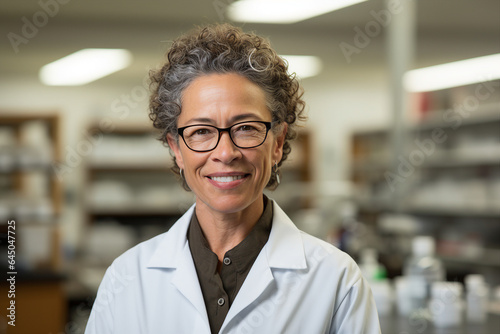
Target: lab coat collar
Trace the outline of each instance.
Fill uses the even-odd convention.
[[[156,268],[174,268],[175,272],[172,278],[171,282],[186,299],[190,301],[204,320],[206,328],[210,332],[208,318],[202,292],[198,280],[196,271],[187,240],[187,231],[195,205],[193,205],[171,228],[168,232],[163,235],[158,246],[150,259],[147,267],[151,269]]]
[[[179,262],[184,259],[183,252],[187,244],[187,232],[191,217],[194,211],[195,205],[193,204],[185,214],[172,226],[168,232],[163,234],[159,244],[149,261],[147,267],[150,268],[177,268],[180,264]]]
[[[307,267],[304,249],[300,231],[278,205],[274,200],[273,203],[273,223],[269,239],[267,243],[264,247],[268,259],[268,263],[271,268],[290,269],[306,269]]]
[[[274,200],[273,203],[273,223],[269,239],[264,247],[270,268],[291,269],[303,269],[307,268],[303,245],[300,230],[293,223]],[[192,205],[190,209],[172,226],[169,232],[164,234],[160,243],[150,260],[148,264],[148,268],[178,268],[180,260],[184,259],[183,252],[187,242],[187,231],[191,217],[194,211],[195,205]]]

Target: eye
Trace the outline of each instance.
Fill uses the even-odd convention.
[[[199,128],[201,129],[197,129],[193,134],[194,135],[206,135],[210,133],[211,133],[210,129],[206,128]]]
[[[255,131],[258,129],[252,125],[248,124],[244,124],[240,126],[236,129],[236,131],[247,132],[251,131]]]
[[[185,131],[185,136],[191,138],[196,138],[205,137],[213,135],[216,131],[216,130],[210,127],[202,126],[195,126],[191,127],[188,127]]]

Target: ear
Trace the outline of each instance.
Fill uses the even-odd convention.
[[[273,161],[280,162],[283,155],[283,148],[287,131],[288,127],[288,125],[285,121],[281,126],[282,128],[281,133],[280,133],[276,136],[273,151]]]
[[[167,135],[167,141],[169,146],[172,150],[174,153],[176,160],[176,162],[178,166],[180,169],[184,169],[184,165],[182,157],[178,143],[178,142],[170,133],[168,134]]]

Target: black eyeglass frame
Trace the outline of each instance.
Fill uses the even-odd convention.
[[[275,122],[257,121],[245,121],[243,122],[239,122],[234,124],[229,127],[225,128],[219,128],[215,126],[206,124],[195,124],[179,128],[178,127],[177,133],[183,140],[186,146],[192,151],[201,153],[205,152],[209,152],[215,150],[219,144],[222,133],[227,131],[232,143],[237,147],[243,149],[249,149],[258,147],[262,145],[266,141],[268,133],[274,123]],[[216,145],[212,149],[206,150],[196,150],[191,148],[187,143],[184,137],[184,130],[188,128],[195,126],[206,126],[211,127],[217,129],[218,133],[218,139]],[[232,137],[231,133],[231,129],[236,126],[245,123],[260,123],[266,125],[266,133],[264,138],[262,142],[258,145],[253,146],[249,147],[242,147],[236,144]]]

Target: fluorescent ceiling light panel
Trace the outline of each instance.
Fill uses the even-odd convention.
[[[227,14],[232,21],[245,22],[272,23],[285,24],[298,22],[336,10],[362,2],[367,0],[275,0],[240,0],[232,3],[227,9]]]
[[[412,92],[421,92],[432,91],[483,82],[500,79],[500,54],[491,55],[475,58],[439,65],[408,71],[404,76],[403,81],[406,90]]]
[[[289,73],[295,72],[299,79],[303,79],[309,77],[315,76],[319,74],[322,68],[322,63],[320,59],[316,56],[290,55],[281,55],[281,57],[287,61],[289,65]]]
[[[40,80],[46,85],[63,86],[83,85],[103,77],[127,67],[131,62],[132,58],[131,54],[128,50],[120,49],[83,49],[74,53],[46,65],[42,67],[39,73]]]

